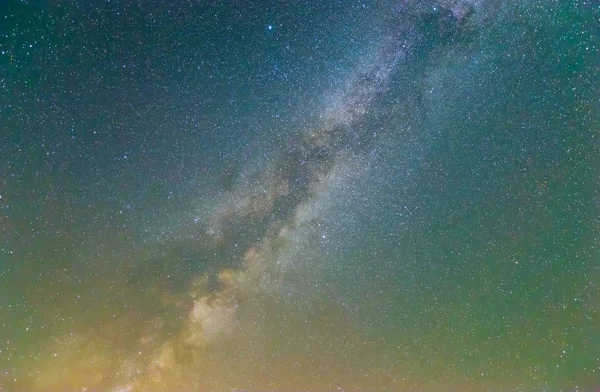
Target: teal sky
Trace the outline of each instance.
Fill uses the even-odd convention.
[[[600,142],[600,5],[595,1],[522,1],[466,0],[309,2],[7,1],[0,6],[0,392],[99,391],[390,391],[597,392],[600,387]]]

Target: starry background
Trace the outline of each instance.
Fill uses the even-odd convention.
[[[600,386],[600,217],[599,204],[600,54],[600,4],[593,0],[559,1],[434,0],[354,1],[32,1],[0,2],[0,391],[8,391],[480,391],[597,391]]]

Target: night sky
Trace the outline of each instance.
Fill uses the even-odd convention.
[[[594,392],[600,390],[600,7],[598,0],[449,0],[311,1],[0,0],[0,392],[172,392],[205,391]]]

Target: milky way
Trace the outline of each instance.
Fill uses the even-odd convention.
[[[0,391],[543,391],[591,391],[600,386],[600,333],[598,169],[598,24],[600,8],[592,2],[504,2],[477,0],[397,1],[386,2],[225,4],[132,2],[32,4],[11,2],[1,7],[7,27],[1,27],[0,192],[0,297]]]

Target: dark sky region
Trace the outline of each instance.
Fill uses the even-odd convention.
[[[147,0],[0,1],[0,392],[176,392],[203,391],[595,392],[600,390],[600,3],[596,0],[167,1]]]

